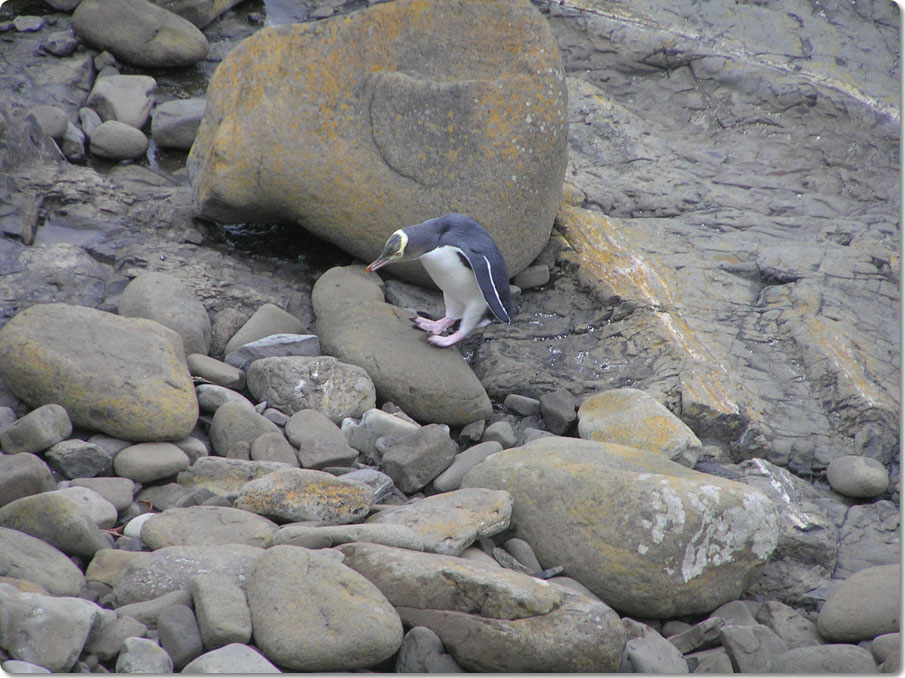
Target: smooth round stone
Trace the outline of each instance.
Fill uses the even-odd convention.
[[[123,291],[118,304],[118,312],[120,316],[145,318],[156,321],[176,332],[182,338],[185,355],[202,354],[206,356],[210,348],[211,332],[211,323],[207,311],[196,295],[193,289],[172,275],[155,272],[145,272],[134,278]]]
[[[513,279],[512,283],[516,286],[523,290],[542,286],[548,283],[550,278],[550,271],[546,265],[531,265],[520,273]]]
[[[58,494],[75,502],[100,529],[108,529],[113,527],[117,521],[118,513],[114,505],[97,492],[85,487],[72,486],[52,491],[52,494]]]
[[[517,394],[508,394],[504,401],[504,406],[509,409],[523,416],[531,416],[540,413],[540,403],[537,399]]]
[[[144,156],[149,146],[149,142],[146,136],[139,130],[127,124],[114,120],[108,120],[97,126],[89,137],[89,146],[91,153],[99,157],[114,160],[134,159]]]
[[[299,467],[299,462],[296,450],[286,439],[282,433],[265,433],[254,440],[251,445],[250,452],[250,460],[276,461],[282,462],[294,467]]]
[[[118,476],[128,478],[137,482],[146,483],[173,476],[187,468],[190,464],[188,456],[179,448],[171,443],[154,443],[141,443],[126,448],[117,454],[114,460],[114,470]]]
[[[882,463],[869,457],[854,455],[846,455],[832,459],[827,468],[827,479],[832,489],[842,495],[855,498],[870,498],[880,496],[889,488],[889,473]]]
[[[434,489],[438,492],[448,492],[459,489],[463,478],[470,469],[491,455],[502,450],[503,446],[494,439],[471,447],[457,454],[450,465],[432,481]]]
[[[89,559],[99,550],[109,548],[111,543],[94,522],[77,503],[65,496],[51,492],[44,493],[20,498],[0,508],[0,526],[15,529],[43,540],[67,554]]]
[[[97,111],[103,120],[116,120],[140,130],[146,123],[153,104],[152,93],[158,88],[154,78],[146,75],[115,75],[97,79],[85,104]]]
[[[148,520],[155,515],[152,513],[144,513],[128,521],[123,528],[123,535],[129,537],[140,538],[143,527]]]
[[[233,643],[208,652],[195,659],[184,667],[182,672],[187,674],[202,673],[210,673],[214,674],[225,673],[241,675],[263,673],[280,673],[282,672],[255,649],[245,644]]]
[[[483,443],[493,441],[497,442],[505,449],[513,447],[517,441],[515,433],[511,425],[506,421],[498,421],[486,427],[481,439]]]
[[[77,566],[61,551],[40,539],[18,530],[0,527],[0,575],[22,579],[40,585],[52,594],[58,596],[76,596],[85,584],[85,578]]]
[[[115,669],[117,673],[141,673],[168,674],[173,672],[173,662],[169,655],[155,641],[145,638],[132,637],[124,639],[122,649],[117,659]]]
[[[251,410],[254,410],[254,404],[244,396],[231,389],[215,384],[200,384],[195,388],[200,409],[204,412],[209,413],[216,413],[220,406],[228,402],[234,402],[244,406]]]
[[[279,529],[276,524],[262,516],[235,508],[216,506],[196,506],[183,508],[170,508],[158,514],[154,514],[143,523],[140,534],[142,541],[153,550],[168,546],[185,545],[195,545],[244,544],[266,548],[271,545],[274,533]]]
[[[179,448],[189,457],[190,463],[194,463],[198,460],[203,457],[209,456],[210,452],[207,444],[203,441],[193,436],[189,436],[172,442]]]
[[[205,648],[215,648],[234,643],[248,643],[252,635],[252,620],[245,593],[236,583],[229,578],[221,575],[212,575],[202,574],[193,578],[191,584],[191,592],[200,633]]]
[[[11,674],[40,673],[51,673],[49,670],[37,664],[25,661],[17,660],[5,660],[0,666],[4,672]]]
[[[68,119],[64,111],[55,106],[49,105],[38,105],[29,109],[29,113],[35,117],[44,132],[49,136],[55,139],[60,139],[65,132],[68,124]]]
[[[244,371],[209,356],[198,353],[188,354],[187,362],[190,373],[194,376],[202,378],[210,382],[235,391],[240,391],[244,389],[246,379]]]
[[[54,489],[56,483],[49,468],[38,456],[28,453],[0,455],[0,507],[20,498]]]
[[[43,451],[68,437],[72,431],[72,424],[68,414],[63,407],[54,403],[38,407],[8,426],[0,430],[0,447],[7,454],[13,454],[26,452],[31,453]]]
[[[855,573],[832,589],[818,616],[817,623],[819,634],[828,641],[853,642],[872,639],[879,635],[899,631],[901,591],[901,569],[899,565],[887,565],[866,568]]]
[[[238,442],[244,442],[250,446],[258,436],[269,433],[281,433],[280,428],[260,414],[240,403],[231,401],[223,404],[216,411],[212,420],[209,432],[210,441],[214,451],[219,455],[228,456],[229,449]]]
[[[152,137],[159,147],[189,150],[196,136],[205,108],[205,98],[191,98],[189,99],[178,99],[166,102],[157,106],[152,113]]]
[[[769,673],[802,673],[813,674],[836,673],[859,675],[875,673],[877,668],[871,653],[867,650],[856,645],[844,644],[822,644],[824,645],[794,648],[776,656],[769,666]]]

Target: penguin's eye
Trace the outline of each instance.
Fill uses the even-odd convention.
[[[402,255],[404,251],[405,243],[400,235],[394,233],[389,239],[386,245],[388,251],[398,256]]]

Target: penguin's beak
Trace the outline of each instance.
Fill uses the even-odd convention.
[[[370,263],[365,269],[365,273],[371,273],[377,270],[382,267],[391,260],[382,256]]]
[[[379,257],[372,262],[366,267],[365,272],[370,273],[375,271],[394,260],[400,258],[403,254],[405,248],[406,238],[402,237],[398,231],[392,235],[387,241]]]

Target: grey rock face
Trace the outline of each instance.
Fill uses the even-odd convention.
[[[832,576],[836,578],[845,578],[858,571],[875,566],[896,564],[900,562],[901,544],[900,525],[901,517],[899,507],[889,501],[881,500],[871,504],[855,505],[849,508],[839,530],[836,566]]]
[[[154,272],[145,272],[133,279],[123,291],[118,304],[118,313],[123,316],[145,318],[156,321],[176,332],[182,338],[185,355],[196,354],[207,355],[210,349],[211,333],[210,319],[206,310],[190,287],[172,275]]]

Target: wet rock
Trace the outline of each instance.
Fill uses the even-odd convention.
[[[511,501],[509,493],[478,488],[469,488],[431,496],[399,507],[381,511],[373,515],[367,520],[367,524],[397,524],[409,527],[422,539],[426,551],[457,556],[477,539],[494,535],[509,526],[511,511]]]
[[[274,461],[284,463],[290,466],[299,467],[299,461],[295,449],[285,438],[282,433],[265,433],[254,440],[251,445],[249,454],[251,460]]]
[[[801,647],[791,649],[774,657],[767,670],[772,673],[805,673],[812,674],[831,673],[858,674],[862,675],[876,672],[877,667],[869,651],[855,645],[839,644],[829,644],[816,647]]]
[[[148,120],[153,103],[152,95],[157,89],[156,79],[146,75],[114,75],[96,79],[85,105],[94,109],[104,121],[115,120],[140,130]],[[164,285],[167,280],[158,280]]]
[[[438,349],[425,342],[423,331],[412,328],[408,313],[383,301],[379,285],[371,278],[365,278],[360,267],[337,267],[327,271],[316,281],[312,294],[317,322],[317,331],[323,350],[343,361],[364,368],[374,383],[380,400],[394,402],[417,421],[463,425],[475,420],[488,418],[491,413],[490,401],[482,386],[456,349]]]
[[[200,377],[207,381],[225,388],[240,391],[245,388],[245,373],[241,370],[221,361],[199,353],[190,353],[187,358],[187,364],[190,372],[193,376]]]
[[[731,660],[734,671],[739,673],[743,672],[762,673],[766,671],[775,657],[787,651],[787,645],[770,629],[765,625],[757,624],[753,625],[728,625],[723,627],[720,633],[721,641]]]
[[[118,606],[143,601],[152,600],[170,592],[190,590],[192,578],[200,574],[222,574],[228,576],[240,587],[244,587],[248,571],[262,549],[245,545],[232,544],[216,546],[180,546],[166,547],[134,559],[124,568],[115,585],[113,593]]]
[[[303,409],[293,414],[285,426],[285,434],[291,444],[297,448],[297,458],[302,467],[312,469],[322,469],[328,466],[340,466],[352,464],[358,456],[358,451],[347,444],[345,434],[326,416],[315,409]]]
[[[371,666],[392,656],[400,646],[403,634],[399,616],[375,585],[354,570],[316,552],[289,546],[274,546],[260,557],[249,574],[247,594],[253,625],[255,643],[270,660],[290,670],[301,671],[347,670]],[[279,587],[272,586],[275,581],[281,582]]]
[[[210,650],[236,643],[248,643],[252,635],[252,620],[245,593],[231,578],[220,575],[201,574],[193,578],[191,588],[199,628],[204,648]]]
[[[566,159],[566,94],[556,45],[545,21],[531,5],[513,2],[493,8],[464,4],[445,11],[420,11],[414,2],[375,6],[342,19],[320,23],[316,31],[297,23],[291,31],[262,29],[225,58],[208,91],[208,107],[188,163],[198,207],[207,218],[225,222],[244,222],[250,218],[294,222],[303,214],[305,228],[366,261],[375,256],[394,229],[448,212],[449,204],[481,221],[494,237],[514,274],[526,267],[546,243],[558,205]],[[315,53],[325,70],[310,71],[311,78],[282,78],[280,92],[272,97],[271,115],[290,110],[297,132],[284,138],[278,131],[289,128],[275,120],[272,139],[251,134],[263,98],[252,94],[237,98],[243,82],[271,82],[270,68],[259,56],[289,50],[299,59]],[[258,168],[273,194],[253,189],[246,179],[257,137],[269,148],[285,148],[284,159]],[[331,119],[305,113],[295,101],[330,101]],[[364,61],[349,47],[365,37],[379,59]],[[427,279],[416,265],[400,269],[401,276]],[[284,174],[303,190],[281,191]],[[464,43],[424,36],[470,36]],[[381,185],[380,200],[360,189]],[[316,131],[330,124],[335,136],[329,138]],[[344,149],[341,167],[333,162],[339,147]],[[299,140],[311,136],[324,142],[299,144]],[[372,30],[377,26],[405,27],[401,30]],[[501,41],[513,45],[513,50],[500,49]],[[449,128],[450,118],[463,122]],[[443,162],[454,153],[455,163]]]
[[[259,514],[271,516],[284,521],[315,521],[323,525],[336,525],[359,521],[366,516],[373,500],[373,494],[367,486],[356,482],[344,482],[327,473],[305,469],[285,468],[247,483],[241,489],[235,503],[236,507]]]
[[[424,550],[424,545],[420,537],[410,528],[404,525],[369,523],[365,524],[315,527],[299,525],[285,525],[274,536],[274,545],[286,543],[299,544],[301,540],[311,543],[320,542],[326,547],[351,542],[367,542],[419,551]]]
[[[138,443],[126,448],[117,454],[113,461],[113,465],[115,472],[118,476],[128,478],[136,482],[146,483],[174,476],[189,467],[190,461],[187,455],[179,448],[171,443],[159,442]]]
[[[0,430],[0,446],[6,454],[30,453],[41,452],[68,437],[72,431],[72,424],[68,414],[64,408],[57,404],[53,403],[37,407],[33,410],[10,425]]]
[[[46,451],[45,457],[52,467],[68,479],[109,475],[112,470],[112,459],[102,448],[92,443],[77,439],[60,441]]]
[[[316,335],[304,334],[281,333],[273,334],[245,344],[226,355],[225,359],[227,363],[245,371],[256,360],[269,357],[286,357],[290,356],[313,357],[321,355],[320,341]]]
[[[28,453],[0,455],[0,507],[22,497],[52,490],[57,485],[47,465],[38,456]]]
[[[198,407],[177,334],[155,322],[143,319],[125,318],[85,307],[54,303],[35,305],[21,312],[0,330],[0,376],[16,395],[35,407],[48,403],[57,403],[65,409],[74,424],[132,441],[179,439],[191,433],[197,419]],[[124,382],[133,385],[126,392],[120,387]]]
[[[38,584],[55,596],[76,596],[85,584],[85,578],[80,571],[64,553],[44,541],[16,529],[0,528],[0,576],[13,577]]]
[[[490,455],[502,450],[502,445],[496,441],[488,441],[471,447],[455,455],[451,464],[441,473],[433,479],[433,486],[436,491],[441,493],[456,490],[460,488],[462,480],[467,472]]]
[[[263,517],[231,507],[211,506],[196,506],[185,508],[171,508],[154,515],[145,522],[141,529],[141,540],[153,550],[169,546],[186,545],[207,546],[229,544],[244,544],[265,548],[271,546],[273,534],[278,530],[277,525]]]
[[[67,554],[89,559],[99,550],[109,548],[111,544],[93,521],[76,502],[62,495],[48,492],[20,498],[0,508],[0,526],[20,531],[42,540]]]
[[[152,114],[152,137],[157,145],[164,148],[173,148],[188,151],[194,141],[205,107],[205,99],[198,97],[186,99],[177,99],[163,103],[156,107]]]
[[[238,350],[245,345],[273,335],[284,334],[297,334],[304,329],[302,322],[297,318],[276,305],[267,303],[261,306],[255,312],[229,340],[224,348],[224,354],[227,355]]]
[[[845,455],[833,459],[827,467],[827,479],[832,489],[845,496],[857,498],[870,498],[879,496],[886,492],[889,484],[889,475],[882,463],[869,457],[853,455]]]
[[[259,461],[249,461],[216,457],[205,457],[197,461],[177,476],[178,484],[188,488],[202,488],[224,497],[235,498],[243,486],[250,481],[276,471],[287,468],[285,464],[279,462]]]
[[[211,673],[215,674],[228,673],[255,674],[260,673],[281,673],[281,671],[264,657],[254,648],[244,644],[234,643],[218,649],[207,652],[194,660],[183,668],[183,673]]]
[[[345,555],[345,563],[372,581],[395,607],[407,626],[427,626],[439,636],[447,650],[463,668],[469,671],[488,672],[533,671],[564,672],[580,670],[606,672],[616,670],[626,639],[618,615],[604,604],[528,576],[500,568],[492,568],[455,557],[411,551],[373,544],[355,543],[338,547]]]
[[[457,453],[457,447],[450,437],[448,426],[439,424],[429,424],[397,440],[382,456],[381,462],[383,469],[393,480],[395,485],[404,493],[411,494],[421,489],[451,464]]]
[[[603,600],[625,613],[641,616],[666,617],[709,611],[721,603],[735,598],[756,580],[776,545],[779,534],[776,514],[767,497],[741,484],[690,470],[655,454],[623,446],[567,438],[547,437],[492,455],[469,471],[462,484],[466,488],[484,487],[505,490],[512,494],[515,535],[531,544],[542,566],[560,565]],[[618,582],[603,573],[615,570],[625,573]]]
[[[899,631],[901,594],[900,587],[900,568],[897,564],[867,568],[855,573],[831,590],[817,620],[818,631],[825,640],[838,642],[869,640],[881,634]]]
[[[185,355],[196,354],[207,355],[210,349],[211,325],[208,313],[197,297],[193,289],[174,276],[168,274],[148,271],[140,274],[131,281],[122,292],[117,307],[119,315],[129,317],[138,317],[156,321],[179,334],[182,339]],[[106,82],[112,78],[105,78],[100,82]]]
[[[105,625],[97,631],[91,634],[85,646],[85,651],[95,655],[102,661],[108,662],[116,658],[122,649],[123,643],[127,638],[135,637],[139,638],[145,637],[148,631],[148,627],[133,617],[119,615],[116,619]]]
[[[541,395],[539,399],[542,416],[546,427],[553,433],[559,435],[564,434],[577,418],[575,397],[568,391],[564,389],[558,389]]]
[[[260,435],[271,433],[281,434],[280,428],[252,409],[250,411],[244,404],[234,401],[229,401],[217,408],[210,426],[209,434],[212,447],[217,454],[226,456],[231,447],[238,442],[244,442],[250,446]]]
[[[416,626],[406,633],[401,644],[395,666],[396,673],[455,673],[464,671],[446,651],[438,635],[425,626]]]
[[[367,372],[359,366],[342,362],[330,356],[312,357],[300,357],[293,356],[257,359],[249,368],[247,375],[247,387],[254,397],[261,401],[266,401],[276,408],[290,415],[304,409],[316,409],[337,425],[344,417],[358,417],[375,406],[375,393],[374,386]]]
[[[209,44],[203,34],[190,22],[146,0],[118,0],[110,1],[91,0],[79,4],[72,17],[73,28],[79,37],[99,50],[109,50],[119,59],[136,65],[154,68],[188,66],[202,60],[208,54]]]
[[[162,611],[158,617],[157,624],[159,634],[160,646],[172,660],[172,669],[180,670],[188,663],[203,653],[204,649],[198,623],[190,606],[174,605]]]
[[[665,456],[692,468],[698,455],[692,451],[689,459],[689,448],[700,450],[701,443],[688,426],[654,398],[645,392],[635,388],[621,388],[598,393],[584,400],[578,410],[578,431],[581,438],[642,448]]]
[[[132,637],[124,639],[122,650],[118,657],[115,667],[116,673],[144,673],[165,674],[173,672],[173,662],[169,655],[155,641],[145,638]]]
[[[825,643],[819,634],[816,624],[792,608],[778,601],[765,601],[756,616],[757,621],[769,627],[781,638],[788,648],[792,649],[805,646],[821,645]]]
[[[147,151],[149,144],[147,137],[139,130],[127,124],[114,120],[108,120],[95,127],[89,137],[89,149],[91,153],[99,157],[111,160],[119,160],[136,159],[142,157]]]
[[[900,562],[901,545],[900,528],[900,508],[890,501],[882,500],[870,504],[850,506],[838,533],[838,547],[833,578],[846,578],[858,571],[875,566],[896,564]]]
[[[33,593],[22,593],[7,584],[0,584],[0,603],[4,612],[0,617],[0,644],[12,658],[37,664],[55,673],[69,671],[78,659],[93,627],[98,624],[103,611],[96,605],[80,598],[47,596]]]
[[[50,492],[69,499],[78,505],[85,514],[101,529],[108,529],[113,527],[117,520],[118,514],[115,506],[98,493],[85,487],[70,487],[61,488]]]

